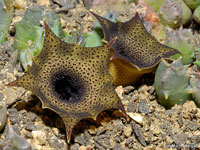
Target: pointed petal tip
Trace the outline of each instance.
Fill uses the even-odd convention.
[[[117,37],[114,37],[113,39],[108,42],[108,44],[111,48],[117,39]]]
[[[45,19],[44,18],[43,22],[45,30],[45,35],[46,33],[45,37],[50,29],[51,30]]]
[[[141,19],[140,16],[139,12],[137,11],[136,10],[135,16],[132,18]]]
[[[72,131],[73,130],[67,129],[66,130],[67,143],[70,143]]]
[[[43,23],[45,28],[45,30],[48,26],[45,19],[44,18]]]
[[[92,15],[96,17],[97,15],[97,17],[99,16],[92,11],[90,9],[89,11]]]
[[[125,110],[124,106],[123,105],[122,103],[118,108],[120,111],[121,109],[121,111],[124,115],[127,119],[129,117]]]
[[[4,85],[4,86],[9,87],[14,86],[18,86],[18,83],[16,79],[15,81],[5,84]]]
[[[94,12],[90,10],[88,11],[92,14],[94,14]]]
[[[91,118],[96,121],[97,119],[97,115],[96,115]]]
[[[165,99],[168,100],[169,95],[166,91],[164,94]]]

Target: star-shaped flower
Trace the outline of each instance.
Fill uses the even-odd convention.
[[[44,21],[45,31],[45,37],[44,46],[41,53],[37,57],[33,59],[33,65],[26,74],[17,80],[8,84],[8,86],[20,86],[32,91],[35,95],[39,97],[42,102],[42,107],[51,109],[60,115],[63,120],[66,127],[67,140],[70,141],[72,131],[74,127],[81,119],[90,118],[96,118],[97,115],[104,110],[113,108],[120,109],[124,112],[124,108],[118,96],[115,92],[108,66],[111,55],[112,55],[111,46],[116,39],[112,40],[107,44],[103,46],[95,48],[87,48],[80,46],[77,44],[68,44],[62,41],[57,37],[54,34]]]
[[[97,19],[102,26],[105,38],[106,41],[110,41],[112,38],[117,37],[117,39],[113,46],[115,53],[110,63],[110,71],[114,79],[114,83],[117,85],[125,85],[130,84],[138,80],[138,78],[145,73],[152,72],[161,60],[161,58],[168,58],[171,56],[180,52],[175,49],[171,48],[160,43],[150,34],[146,30],[138,13],[127,22],[119,22],[119,21],[115,23],[96,14],[91,12]]]

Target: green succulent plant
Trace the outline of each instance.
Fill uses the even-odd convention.
[[[151,6],[155,12],[158,12],[161,7],[165,2],[165,0],[143,0],[148,4],[150,5],[148,6]]]
[[[176,2],[173,0],[166,0],[164,4],[163,4],[159,10],[158,14],[159,14],[160,21],[163,25],[168,26],[172,28],[176,28],[180,26],[181,25],[182,17],[182,10],[181,3],[180,1]]]
[[[14,43],[14,49],[20,50],[19,51],[19,55],[20,61],[22,64],[23,68],[27,71],[28,67],[32,65],[32,58],[38,55],[42,49],[44,40],[44,29],[42,25],[42,21],[45,20],[49,23],[52,30],[58,37],[63,38],[64,38],[64,33],[61,26],[60,17],[56,14],[52,12],[48,11],[49,12],[44,11],[42,7],[34,6],[36,7],[28,8],[23,19],[19,22],[15,24],[16,31],[16,35]]]
[[[195,73],[191,75],[190,82],[192,88],[189,93],[191,93],[197,106],[200,107],[200,73]]]
[[[14,0],[9,0],[3,1],[5,0],[0,0],[0,19],[1,17],[0,26],[0,43],[4,43],[2,42],[6,41],[7,36],[9,28],[10,22],[11,24],[12,12],[12,1]]]
[[[171,63],[169,63],[164,60],[162,60],[158,67],[156,71],[154,84],[159,103],[167,108],[171,108],[172,107],[176,104],[182,104],[186,102],[187,100],[191,100],[191,94],[188,92],[191,90],[190,81],[190,75],[188,72],[188,66],[184,66],[182,63],[181,59],[180,58]]]
[[[200,4],[200,0],[183,0],[190,9],[195,10]]]
[[[194,20],[199,24],[200,24],[200,6],[198,6],[194,11],[193,16]]]
[[[194,38],[195,38],[193,34],[191,29],[187,29],[179,28],[179,30],[173,30],[169,28],[168,27],[168,31],[166,33],[166,45],[170,46],[171,47],[176,49],[182,53],[182,57],[182,61],[184,65],[189,64],[190,64],[194,61],[195,51],[195,47],[196,49],[194,42]],[[172,56],[172,58],[177,59],[181,56],[180,54],[175,54],[177,55]]]

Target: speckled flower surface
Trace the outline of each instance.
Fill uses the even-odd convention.
[[[66,131],[68,142],[70,141],[72,131],[74,127],[81,119],[90,118],[94,118],[101,112],[107,109],[115,108],[124,111],[124,109],[120,100],[114,89],[108,67],[109,60],[112,54],[111,47],[115,39],[104,46],[95,48],[88,48],[82,47],[77,44],[68,44],[58,39],[44,21],[45,29],[45,40],[43,50],[33,61],[33,65],[25,75],[13,82],[8,84],[10,86],[20,86],[32,91],[35,95],[39,97],[42,102],[44,108],[49,108],[59,114],[62,118],[66,127]]]

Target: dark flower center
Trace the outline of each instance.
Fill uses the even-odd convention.
[[[57,72],[52,75],[51,78],[50,84],[53,92],[56,97],[61,100],[65,102],[69,102],[73,103],[74,102],[78,102],[84,94],[84,88],[83,83],[82,83],[80,78],[72,73],[71,72],[59,71],[61,72]]]

